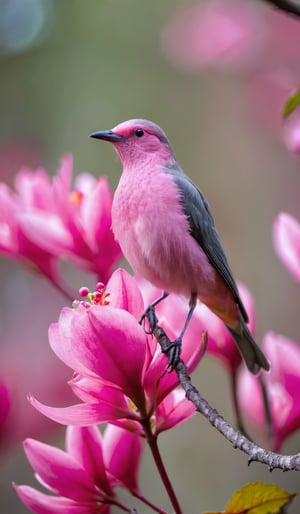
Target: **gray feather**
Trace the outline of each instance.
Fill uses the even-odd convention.
[[[243,320],[248,323],[248,316],[241,299],[231,270],[224,250],[219,236],[215,227],[214,220],[207,201],[201,192],[197,187],[184,173],[178,165],[166,167],[166,172],[171,175],[180,192],[181,200],[184,212],[189,222],[190,232],[207,256],[212,265],[219,273],[230,289],[242,315]]]
[[[227,328],[231,334],[234,339],[243,358],[249,371],[254,374],[258,374],[261,368],[262,368],[268,371],[270,367],[269,363],[265,356],[259,347],[254,340],[248,328],[245,324],[244,320],[240,316],[240,320],[237,328],[233,329],[227,325]]]

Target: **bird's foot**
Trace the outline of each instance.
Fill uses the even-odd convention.
[[[182,340],[180,337],[173,341],[171,341],[163,348],[162,349],[162,353],[163,353],[167,356],[168,360],[168,365],[167,370],[172,369],[178,362],[180,358],[182,346]]]
[[[155,313],[155,306],[152,304],[148,306],[148,307],[143,314],[140,319],[139,324],[143,326],[145,333],[149,335],[152,335],[155,328],[157,326],[158,320]],[[146,329],[145,324],[146,319],[147,320],[148,320],[149,325],[149,329]]]

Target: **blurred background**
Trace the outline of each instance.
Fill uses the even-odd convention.
[[[42,165],[50,174],[56,173],[62,154],[73,152],[75,172],[88,171],[98,176],[107,175],[112,189],[116,187],[121,171],[120,164],[110,145],[101,144],[89,139],[88,134],[95,130],[108,129],[129,118],[148,118],[160,124],[168,135],[180,164],[208,198],[235,276],[249,287],[255,299],[257,311],[257,342],[270,330],[299,341],[299,287],[277,258],[272,243],[273,218],[282,210],[299,217],[300,160],[284,146],[280,121],[281,101],[287,94],[298,64],[292,51],[275,44],[279,30],[285,31],[280,41],[291,39],[290,49],[294,48],[300,32],[300,21],[281,15],[275,19],[269,6],[257,1],[249,2],[247,18],[238,17],[240,30],[224,51],[221,35],[236,34],[236,27],[222,29],[222,25],[205,25],[193,10],[191,20],[185,10],[210,3],[173,0],[143,2],[136,0],[0,0],[0,181],[13,186],[15,173],[24,165],[35,168]],[[41,418],[26,402],[26,393],[31,392],[43,402],[55,405],[55,398],[64,395],[65,403],[69,404],[67,380],[72,374],[55,357],[48,346],[47,331],[49,323],[56,320],[65,300],[45,279],[38,277],[2,256],[0,262],[1,283],[0,314],[0,374],[14,389],[20,403],[15,406],[15,435],[11,446],[3,437],[0,478],[0,513],[7,514],[28,512],[15,494],[10,482],[33,484],[33,473],[23,454],[20,439],[30,435],[59,444],[63,442],[63,432]],[[248,469],[246,456],[235,450],[200,416],[195,416],[190,422],[162,435],[160,441],[162,454],[185,513],[193,514],[209,510],[223,510],[232,492],[246,482],[260,480],[275,482],[293,492],[299,491],[299,476],[295,473],[269,472],[263,465],[253,464]],[[224,368],[207,356],[194,374],[194,381],[203,396],[229,420],[233,419],[228,379]],[[165,508],[170,508],[147,450],[142,461],[141,486],[144,493]],[[299,433],[290,439],[283,449],[285,453],[298,452],[300,447]],[[71,276],[76,288],[86,281],[73,270]],[[296,499],[288,512],[299,512],[300,501]],[[270,80],[278,77],[281,68],[280,87]],[[31,420],[23,426],[24,416]]]

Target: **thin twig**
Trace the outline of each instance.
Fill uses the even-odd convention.
[[[298,0],[264,0],[269,3],[270,3],[274,6],[280,10],[298,17],[300,17],[300,1]]]
[[[159,514],[168,514],[166,511],[160,508],[153,503],[145,497],[138,491],[136,491],[132,493],[133,495],[134,496],[151,508],[151,509]],[[138,514],[137,512],[136,514]]]
[[[205,416],[212,426],[216,428],[234,447],[242,451],[248,455],[248,464],[255,461],[268,465],[270,470],[277,468],[284,470],[282,471],[293,470],[300,471],[300,454],[290,455],[283,455],[270,451],[264,449],[258,446],[243,435],[223,418],[216,409],[212,408],[205,399],[201,396],[188,375],[187,368],[181,358],[174,367],[175,371],[188,399],[195,405],[196,410]],[[157,325],[153,329],[153,334],[163,350],[170,346],[170,341],[163,329]],[[206,331],[202,336],[207,338]]]

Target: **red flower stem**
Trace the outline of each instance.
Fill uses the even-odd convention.
[[[146,505],[150,507],[156,512],[160,514],[167,514],[167,512],[166,511],[161,509],[154,504],[137,491],[133,491],[135,492],[132,492],[133,496],[137,498],[142,502],[146,504]]]
[[[161,457],[157,443],[157,436],[153,435],[150,428],[148,420],[143,424],[143,426],[148,443],[157,468],[165,488],[173,507],[176,514],[182,514],[182,511],[178,501],[174,490],[167,473],[163,462]]]

